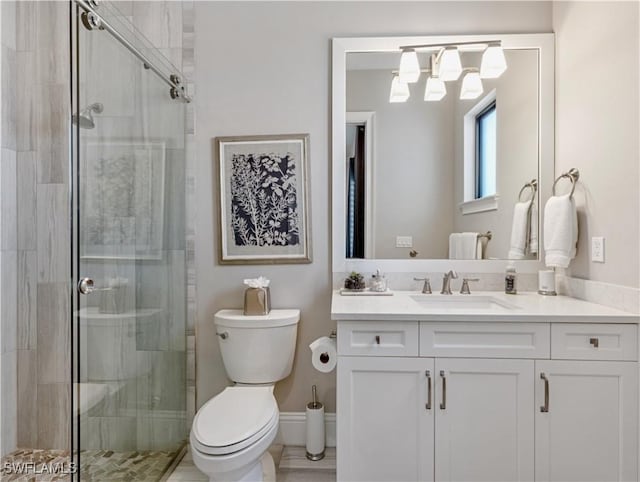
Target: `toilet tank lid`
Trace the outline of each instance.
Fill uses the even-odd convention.
[[[215,324],[221,326],[239,328],[274,327],[292,325],[298,323],[300,316],[300,310],[296,309],[278,309],[272,310],[266,315],[244,315],[242,310],[223,310],[216,312],[214,320]]]

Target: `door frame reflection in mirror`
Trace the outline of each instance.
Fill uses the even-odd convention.
[[[498,272],[504,270],[507,264],[514,263],[520,272],[533,273],[543,267],[542,256],[537,260],[461,260],[408,258],[404,259],[346,259],[346,128],[346,61],[348,53],[381,52],[400,52],[400,46],[409,45],[478,42],[500,39],[504,50],[538,50],[538,84],[539,88],[538,123],[538,189],[540,212],[550,195],[554,176],[554,33],[534,34],[449,35],[442,36],[332,38],[332,45],[332,270],[339,273],[354,270],[361,272],[374,272],[379,269],[390,272],[429,272],[453,269],[479,273]]]

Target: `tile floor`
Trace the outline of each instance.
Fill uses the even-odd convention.
[[[89,450],[81,452],[81,473],[83,481],[92,482],[155,482],[160,481],[176,456],[176,451],[146,451],[116,452],[108,450]],[[63,481],[69,481],[70,475],[62,473],[50,474],[43,473],[43,464],[49,464],[49,470],[57,471],[61,470],[68,470],[70,460],[68,451],[23,449],[14,452],[4,457],[0,471],[0,481],[36,482]],[[26,463],[35,464],[26,468],[27,472],[17,473],[12,472],[12,467],[20,472],[19,464]],[[34,468],[39,472],[34,474]]]
[[[304,447],[298,447],[274,445],[269,449],[277,468],[277,482],[336,482],[335,448],[327,448],[325,458],[317,462],[313,462],[306,459]],[[195,467],[190,452],[187,453],[166,482],[206,482],[207,478]]]

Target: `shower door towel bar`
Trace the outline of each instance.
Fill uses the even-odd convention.
[[[73,0],[84,10],[83,17],[83,23],[89,30],[98,29],[107,31],[119,41],[125,47],[140,60],[143,62],[145,68],[149,69],[156,73],[170,88],[170,94],[173,99],[182,99],[187,103],[191,102],[191,98],[186,93],[183,85],[180,76],[176,74],[167,74],[161,70],[145,55],[120,33],[96,11],[99,4],[97,0]]]

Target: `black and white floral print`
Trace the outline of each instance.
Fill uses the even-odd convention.
[[[234,241],[237,246],[295,246],[300,244],[298,206],[296,188],[296,167],[293,153],[279,154],[234,154],[231,160],[231,223]]]

